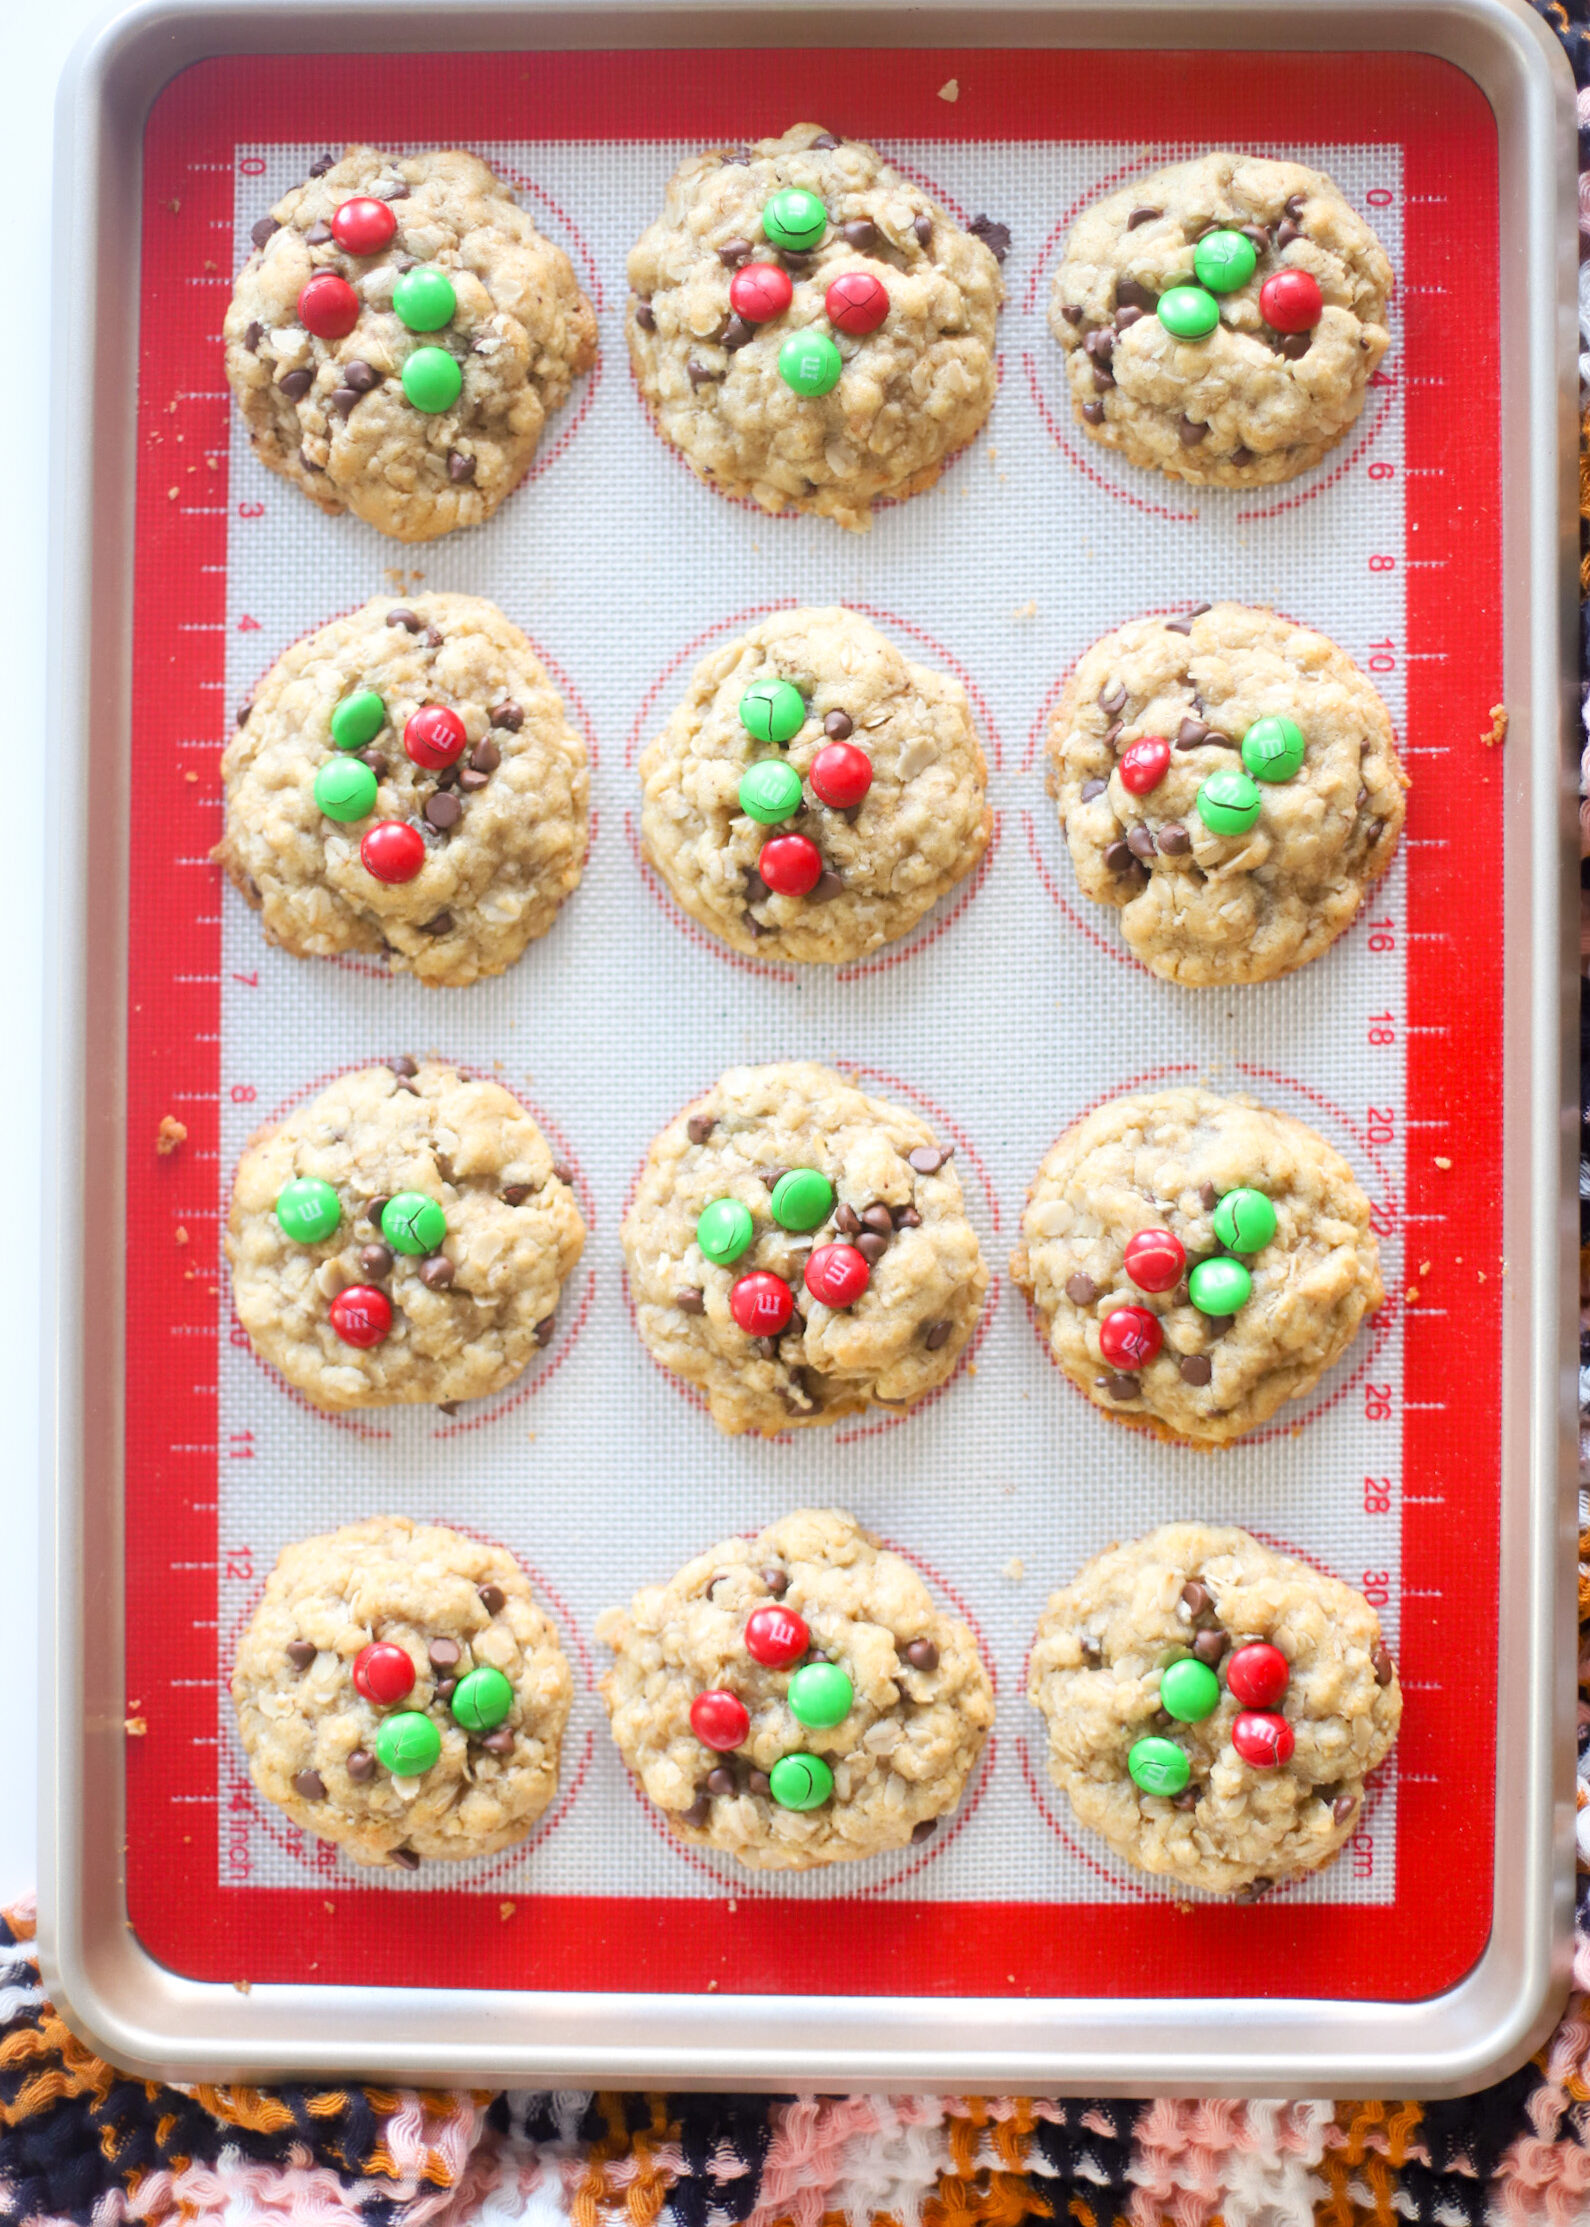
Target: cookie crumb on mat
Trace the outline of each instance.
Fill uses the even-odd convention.
[[[1505,705],[1498,703],[1490,708],[1490,728],[1479,737],[1485,747],[1495,747],[1504,744],[1509,730],[1510,716]]]
[[[166,1156],[173,1152],[186,1140],[188,1133],[186,1125],[167,1113],[161,1117],[156,1140],[157,1155]]]
[[[130,1716],[124,1719],[124,1730],[130,1736],[141,1737],[146,1735],[148,1730],[147,1719],[141,1716]]]
[[[938,97],[945,102],[952,103],[958,101],[960,93],[958,80],[952,77],[939,88]]]
[[[1434,1165],[1438,1168],[1444,1170],[1450,1170],[1453,1164],[1450,1157],[1436,1155],[1434,1159]]]
[[[516,1904],[512,1901],[501,1901],[499,1905],[499,1918],[503,1923],[512,1918],[516,1910]]]

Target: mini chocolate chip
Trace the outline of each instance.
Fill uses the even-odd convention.
[[[734,268],[748,259],[753,253],[752,243],[737,236],[722,243],[715,252],[725,267]]]
[[[1361,810],[1368,800],[1368,790],[1361,786],[1358,791],[1355,801],[1355,809]]]
[[[1295,193],[1288,197],[1284,205],[1285,214],[1295,221],[1300,220],[1304,205],[1304,195],[1300,193]]]
[[[1199,1581],[1189,1580],[1181,1587],[1180,1600],[1192,1616],[1196,1617],[1212,1605],[1212,1598],[1207,1588]]]
[[[437,1681],[433,1691],[432,1702],[444,1704],[449,1703],[459,1683],[458,1677],[449,1676]],[[448,1411],[456,1413],[457,1403],[443,1403]]]
[[[1260,223],[1253,223],[1239,228],[1243,236],[1249,239],[1261,253],[1270,247],[1270,235],[1268,227]]]
[[[1185,716],[1180,723],[1177,736],[1177,748],[1190,749],[1201,746],[1215,739],[1211,730],[1204,721],[1191,716]]]
[[[1127,836],[1128,846],[1134,856],[1146,862],[1156,856],[1156,848],[1153,834],[1146,824],[1137,824],[1130,829]]]
[[[690,1142],[697,1145],[704,1144],[710,1137],[717,1124],[715,1117],[699,1114],[694,1114],[689,1117],[687,1124],[687,1132]]]
[[[1118,747],[1120,738],[1124,730],[1124,721],[1114,720],[1106,731],[1104,739],[1107,746]]]
[[[352,359],[340,368],[343,384],[361,394],[371,391],[381,383],[380,376],[369,364],[361,359]]]
[[[720,379],[724,374],[721,370],[704,366],[692,358],[687,361],[686,367],[687,375],[693,389],[698,389],[703,385]]]
[[[369,1200],[364,1210],[366,1217],[373,1228],[379,1229],[382,1215],[389,1200],[384,1197]]]
[[[393,1865],[408,1872],[416,1872],[420,1865],[420,1858],[415,1852],[405,1846],[390,1851],[390,1860]]]
[[[527,1183],[518,1183],[506,1186],[500,1191],[499,1196],[502,1202],[515,1207],[524,1203],[531,1195],[533,1186]]]
[[[305,471],[312,473],[321,473],[325,469],[305,450],[301,447],[298,452],[298,461]]]
[[[929,248],[933,237],[933,219],[924,215],[918,215],[913,222],[913,231],[919,246],[925,250]]]
[[[830,151],[838,147],[839,141],[828,133],[822,133],[813,139],[809,144],[809,151]]]
[[[752,936],[758,938],[775,932],[771,926],[763,924],[750,909],[746,907],[741,914],[741,922]]]
[[[249,322],[244,335],[244,345],[248,352],[255,353],[263,334],[263,326],[257,320]]]
[[[1158,832],[1158,846],[1161,853],[1170,856],[1178,856],[1188,853],[1191,847],[1191,839],[1185,827],[1175,822],[1162,826]]]
[[[462,1648],[458,1641],[450,1637],[443,1636],[432,1640],[428,1645],[427,1658],[432,1669],[442,1672],[454,1670],[462,1658]]]
[[[444,1254],[437,1254],[424,1259],[419,1271],[420,1279],[429,1290],[441,1291],[452,1285],[455,1275],[454,1263]]]
[[[549,1344],[555,1333],[556,1325],[555,1314],[549,1314],[534,1326],[534,1335],[537,1346],[543,1348]]]
[[[294,1791],[304,1800],[316,1802],[326,1799],[326,1787],[320,1774],[312,1768],[305,1768],[295,1774],[292,1783]]]
[[[512,1730],[505,1725],[494,1729],[480,1740],[479,1744],[486,1752],[499,1756],[511,1754],[514,1750],[515,1736]]]
[[[1389,1686],[1395,1674],[1393,1659],[1383,1643],[1378,1643],[1370,1660],[1377,1685],[1381,1687]]]
[[[1284,359],[1297,360],[1306,355],[1312,344],[1313,335],[1310,331],[1285,335],[1277,344],[1279,353]]]
[[[1228,1336],[1236,1327],[1237,1319],[1234,1314],[1218,1318],[1208,1318],[1204,1326],[1207,1339],[1212,1341]]]
[[[924,1637],[911,1640],[902,1651],[905,1660],[911,1667],[928,1674],[937,1668],[940,1660],[939,1651],[931,1640]]]
[[[875,1265],[887,1249],[889,1240],[874,1232],[866,1231],[855,1240],[856,1248],[870,1266]]]
[[[1132,210],[1128,217],[1127,228],[1129,233],[1143,224],[1157,219],[1164,213],[1160,208],[1148,206],[1141,206]]]
[[[908,1163],[914,1171],[925,1176],[936,1173],[953,1155],[954,1146],[943,1148],[929,1146],[914,1148],[908,1155]]]
[[[1091,358],[1108,362],[1113,353],[1115,342],[1115,335],[1109,327],[1100,327],[1090,332],[1085,336],[1083,344],[1084,350]]]
[[[1133,855],[1126,841],[1117,839],[1106,846],[1102,854],[1102,861],[1107,870],[1119,876],[1134,865]]]
[[[733,1796],[737,1791],[737,1779],[733,1769],[725,1765],[719,1765],[709,1773],[705,1782],[707,1791],[714,1796]]]
[[[505,1605],[506,1596],[502,1588],[494,1582],[489,1581],[477,1588],[477,1596],[490,1615],[497,1615]]]
[[[985,214],[974,217],[967,229],[973,236],[981,239],[999,262],[1003,262],[1010,249],[1011,235],[1008,225],[989,219]]]
[[[921,1226],[922,1217],[914,1205],[909,1204],[893,1210],[893,1217],[896,1229],[916,1228]]]
[[[489,776],[476,770],[472,767],[466,767],[456,773],[456,782],[459,789],[467,795],[477,793],[489,784]]]
[[[942,1348],[952,1334],[953,1324],[947,1320],[938,1320],[928,1326],[925,1336],[925,1344],[928,1350],[936,1351]]]
[[[1246,1904],[1254,1902],[1272,1889],[1275,1883],[1273,1879],[1266,1877],[1258,1877],[1237,1890],[1233,1897],[1234,1902]]]
[[[263,247],[266,243],[281,227],[279,221],[273,215],[267,214],[256,220],[251,229],[250,237],[255,247]]]
[[[1385,825],[1384,821],[1377,819],[1370,824],[1367,833],[1367,839],[1370,845],[1377,844],[1383,834]]]
[[[1114,388],[1116,384],[1112,372],[1096,360],[1092,366],[1092,377],[1095,390],[1099,393],[1105,393]]]
[[[655,330],[655,315],[650,303],[642,299],[636,299],[633,312],[635,322],[641,329],[650,332]]]
[[[447,458],[447,470],[450,483],[460,485],[473,481],[477,468],[477,459],[454,448],[449,450]]]
[[[521,731],[524,721],[523,708],[514,700],[508,699],[493,708],[488,715],[492,726],[512,732]],[[482,754],[488,744],[482,743],[474,752],[474,762],[485,770],[493,769],[486,766]]]
[[[755,1171],[770,1193],[789,1170],[779,1164],[764,1164]]]
[[[842,894],[845,886],[840,876],[829,869],[825,869],[808,894],[813,900],[830,901]]]
[[[297,1671],[302,1673],[314,1662],[318,1651],[314,1643],[304,1639],[295,1639],[287,1644],[286,1654],[290,1664]]]
[[[754,1768],[749,1771],[747,1782],[748,1791],[755,1796],[766,1797],[770,1795],[771,1788],[769,1774]]]
[[[1094,1303],[1098,1294],[1098,1287],[1093,1278],[1078,1270],[1068,1277],[1065,1287],[1066,1295],[1076,1305],[1085,1307]]]
[[[1244,468],[1253,461],[1253,452],[1244,444],[1240,444],[1231,451],[1228,461],[1240,468]]]
[[[1117,283],[1115,298],[1117,307],[1125,306],[1138,308],[1146,314],[1151,314],[1158,308],[1159,295],[1139,280],[1128,278]]]
[[[1210,428],[1208,424],[1194,421],[1183,414],[1179,420],[1178,433],[1181,445],[1190,447],[1198,444],[1207,438]]]
[[[446,830],[456,825],[462,816],[462,806],[456,797],[445,792],[439,792],[432,795],[426,802],[423,815],[428,824],[439,830]]]
[[[1135,1376],[1121,1373],[1112,1373],[1099,1380],[1110,1399],[1120,1402],[1135,1400],[1141,1396],[1141,1384]]]
[[[390,1274],[393,1266],[393,1254],[387,1246],[378,1243],[363,1246],[358,1253],[358,1264],[362,1273],[370,1278],[379,1280]]]
[[[376,1759],[372,1752],[356,1747],[347,1757],[346,1768],[351,1779],[356,1783],[366,1783],[374,1777],[376,1769]]]
[[[334,157],[329,153],[324,153],[311,164],[309,173],[310,177],[319,177],[324,175],[333,167]]]
[[[1188,1354],[1180,1357],[1178,1361],[1179,1374],[1185,1383],[1196,1387],[1206,1386],[1212,1379],[1212,1362],[1206,1354]]]
[[[790,1581],[787,1571],[775,1566],[766,1566],[759,1572],[763,1583],[775,1597],[782,1597],[787,1590]]]
[[[891,1233],[894,1225],[890,1208],[880,1201],[874,1201],[863,1210],[860,1218],[863,1226],[870,1230],[886,1235]]]
[[[911,1830],[911,1844],[919,1845],[924,1843],[934,1835],[938,1828],[941,1819],[934,1817],[918,1820]]]
[[[439,1411],[450,1417],[456,1415],[459,1410],[460,1402],[455,1401],[441,1401],[436,1403]]]
[[[1098,701],[1099,707],[1109,718],[1113,718],[1124,709],[1127,701],[1127,691],[1124,684],[1117,682],[1099,696]]]
[[[837,1228],[846,1236],[856,1236],[864,1225],[853,1207],[847,1203],[841,1203],[835,1210],[834,1220]]]
[[[700,1287],[684,1287],[676,1293],[675,1304],[679,1310],[693,1316],[701,1316],[705,1313],[704,1292]]]
[[[1082,323],[1085,313],[1082,305],[1072,304],[1062,305],[1062,315],[1070,324],[1077,325]]]
[[[1086,422],[1096,425],[1104,422],[1105,414],[1102,403],[1093,399],[1082,404],[1081,413]]]
[[[866,253],[876,246],[879,237],[876,225],[869,218],[850,219],[840,227],[841,236],[853,252]]]
[[[400,627],[415,635],[423,630],[423,623],[413,611],[406,607],[394,607],[387,612],[386,625]]]
[[[1205,1210],[1212,1213],[1219,1202],[1219,1193],[1214,1183],[1206,1181],[1200,1187],[1200,1199]]]
[[[315,223],[303,234],[305,245],[318,246],[330,242],[334,237],[331,227],[322,220]]]
[[[747,344],[755,335],[755,326],[736,313],[728,320],[719,337],[721,345],[730,352],[735,352]]]
[[[1079,1645],[1084,1659],[1088,1664],[1097,1665],[1102,1659],[1102,1645],[1093,1634],[1084,1633],[1079,1636]]]
[[[454,925],[453,917],[450,911],[444,909],[419,925],[420,932],[432,935],[439,936],[450,933]]]
[[[1193,1638],[1192,1649],[1195,1658],[1211,1667],[1216,1666],[1230,1648],[1230,1635],[1222,1627],[1200,1630]]]
[[[330,396],[330,405],[345,421],[361,397],[358,391],[348,386],[339,386]]]
[[[1288,218],[1281,222],[1276,231],[1275,243],[1278,250],[1283,250],[1297,239],[1303,236],[1301,227],[1292,219]]]
[[[1103,780],[1095,778],[1084,783],[1080,793],[1081,801],[1085,803],[1107,792],[1107,783]]]
[[[1143,320],[1146,313],[1134,306],[1128,306],[1118,310],[1114,321],[1117,332],[1126,332],[1136,323]]]
[[[304,368],[297,368],[286,373],[280,382],[280,391],[288,399],[295,402],[307,394],[313,384],[313,372]]]
[[[378,779],[384,778],[388,770],[388,762],[384,754],[371,748],[357,753],[358,757],[375,773]]]
[[[1332,1818],[1334,1823],[1341,1824],[1352,1816],[1357,1806],[1355,1796],[1344,1793],[1336,1796],[1332,1804]]]

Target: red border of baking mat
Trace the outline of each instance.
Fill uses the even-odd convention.
[[[1435,57],[1100,53],[968,49],[270,58],[207,61],[180,75],[153,106],[145,146],[132,746],[126,1486],[127,1695],[147,1733],[127,1739],[128,1899],[138,1936],[155,1957],[194,1977],[326,1983],[809,1992],[820,1973],[839,1993],[1424,1996],[1453,1985],[1484,1949],[1491,1900],[1500,1388],[1500,1263],[1446,1314],[1407,1313],[1402,1446],[1402,1666],[1411,1692],[1399,1752],[1399,1881],[1394,1905],[1042,1904],[705,1901],[522,1896],[507,1923],[494,1896],[389,1892],[339,1876],[334,1891],[217,1886],[216,1706],[218,1157],[219,882],[204,858],[218,832],[226,603],[228,410],[217,338],[230,284],[235,140],[461,142],[522,137],[746,140],[807,115],[865,137],[1046,138],[1170,139],[1401,142],[1404,163],[1403,350],[1381,373],[1406,393],[1406,583],[1407,735],[1418,776],[1409,806],[1405,1095],[1411,1145],[1402,1214],[1415,1230],[1464,1232],[1465,1259],[1477,1265],[1498,1233],[1501,1172],[1502,871],[1500,766],[1476,742],[1501,691],[1496,136],[1489,107],[1471,80]],[[188,1124],[182,1150],[157,1158],[154,1134],[167,1112]]]

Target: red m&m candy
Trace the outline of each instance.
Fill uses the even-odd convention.
[[[783,1279],[767,1271],[753,1271],[735,1280],[729,1295],[730,1310],[738,1326],[749,1336],[774,1337],[783,1331],[793,1312],[793,1293]]]
[[[369,196],[358,196],[341,203],[331,218],[331,230],[338,244],[348,253],[361,256],[377,254],[391,242],[396,230],[396,215],[387,202]]]
[[[770,891],[802,897],[812,890],[823,873],[822,857],[815,844],[801,834],[775,837],[763,845],[758,858],[758,871]]]
[[[834,809],[845,810],[860,804],[870,789],[873,778],[872,764],[866,753],[852,745],[840,742],[826,745],[813,759],[808,776],[812,788],[820,801]]]
[[[830,284],[825,293],[825,308],[832,325],[851,336],[863,336],[876,330],[887,318],[891,301],[884,286],[873,274],[861,270],[841,274]]]
[[[1235,1650],[1229,1658],[1226,1668],[1227,1685],[1233,1695],[1245,1708],[1262,1711],[1273,1710],[1285,1694],[1289,1681],[1289,1663],[1283,1653],[1273,1645],[1265,1642],[1250,1642]]]
[[[351,1285],[339,1292],[331,1302],[329,1313],[332,1326],[342,1341],[358,1348],[371,1348],[381,1343],[391,1330],[392,1308],[386,1294],[375,1286]]]
[[[1184,1273],[1186,1258],[1184,1247],[1172,1232],[1164,1229],[1147,1229],[1135,1233],[1125,1246],[1124,1261],[1127,1275],[1140,1289],[1156,1293],[1172,1289]]]
[[[741,1745],[749,1735],[750,1723],[748,1711],[738,1697],[724,1689],[712,1689],[697,1695],[692,1701],[690,1715],[692,1730],[703,1744],[719,1752],[729,1752]]]
[[[790,305],[793,294],[792,282],[787,272],[775,264],[750,263],[740,266],[730,282],[729,296],[732,309],[749,322],[755,324],[771,321],[784,313]]]
[[[378,1705],[390,1707],[404,1699],[414,1687],[416,1675],[412,1660],[406,1650],[393,1643],[372,1643],[359,1650],[352,1667],[352,1676],[356,1689],[364,1698]]]
[[[1130,746],[1120,757],[1118,768],[1123,783],[1130,792],[1137,795],[1147,794],[1163,779],[1169,767],[1171,753],[1168,741],[1160,737],[1145,737]]]
[[[405,883],[419,875],[425,860],[425,842],[419,831],[408,823],[396,821],[379,821],[366,831],[360,845],[360,858],[367,871],[380,881],[391,884]]]
[[[1134,1370],[1141,1368],[1158,1354],[1163,1342],[1163,1332],[1158,1318],[1150,1310],[1129,1305],[1114,1309],[1102,1319],[1099,1332],[1100,1349],[1104,1359],[1117,1369]]]
[[[406,723],[404,731],[404,749],[413,762],[426,769],[437,770],[453,764],[467,746],[467,733],[460,715],[450,708],[428,703],[415,712]]]
[[[1261,287],[1259,300],[1262,317],[1275,330],[1286,334],[1310,331],[1319,324],[1323,311],[1323,297],[1316,279],[1306,270],[1289,267],[1273,273]]]
[[[870,1268],[864,1256],[853,1244],[831,1243],[816,1248],[808,1258],[804,1279],[807,1290],[814,1298],[833,1309],[849,1308],[866,1291],[870,1278]]]
[[[1237,1715],[1231,1729],[1232,1743],[1241,1759],[1256,1769],[1277,1768],[1285,1764],[1294,1753],[1295,1737],[1291,1726],[1284,1716],[1270,1711],[1246,1710]]]
[[[360,307],[358,296],[346,280],[334,272],[322,271],[311,278],[300,291],[297,302],[297,315],[309,332],[322,339],[333,340],[347,336],[358,322]]]
[[[745,1626],[745,1642],[748,1651],[757,1662],[772,1668],[789,1668],[804,1656],[810,1646],[810,1633],[805,1621],[796,1612],[776,1604],[765,1604],[752,1611]]]

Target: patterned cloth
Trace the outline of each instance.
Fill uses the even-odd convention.
[[[1510,2079],[1467,2099],[1445,2102],[1027,2100],[913,2096],[768,2098],[562,2092],[496,2096],[363,2087],[177,2090],[123,2075],[78,2044],[42,1995],[29,1906],[0,1919],[0,2220],[24,2227],[117,2227],[125,2221],[367,2227],[565,2227],[787,2227],[1019,2227],[1030,2219],[1102,2227],[1419,2227],[1590,2227],[1590,1530],[1580,1536],[1580,1871],[1574,1997],[1548,2046]],[[1579,89],[1582,372],[1590,392],[1590,0],[1534,0],[1569,52]],[[1585,411],[1581,462],[1586,748],[1582,789],[1590,792],[1590,410]],[[1590,1480],[1590,1241],[1581,1251],[1581,1473]],[[1590,1239],[1590,1131],[1581,1158],[1581,1226]],[[1582,957],[1590,973],[1590,864],[1582,871]],[[1581,1104],[1590,1108],[1590,1021],[1582,1022]],[[1581,807],[1582,852],[1590,863],[1590,796]]]

